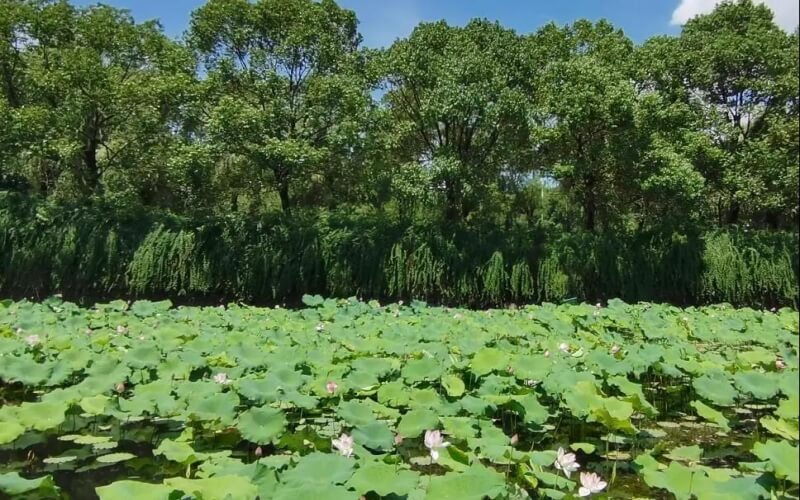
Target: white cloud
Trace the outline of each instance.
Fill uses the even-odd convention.
[[[791,32],[797,27],[800,20],[800,3],[796,0],[755,0],[756,3],[761,3],[765,4],[773,11],[775,23],[785,30]],[[681,25],[696,15],[711,12],[720,0],[681,0],[677,8],[673,11],[671,24],[676,25]]]

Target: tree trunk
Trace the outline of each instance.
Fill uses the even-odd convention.
[[[282,178],[284,179],[279,180],[278,191],[281,203],[281,207],[284,213],[289,213],[291,210],[291,201],[289,192],[289,188],[288,179]]]
[[[741,207],[739,201],[731,201],[727,214],[726,222],[729,224],[734,224],[738,223],[740,215]]]
[[[586,190],[584,196],[583,210],[584,212],[584,228],[589,231],[594,231],[596,226],[596,213],[597,209],[595,195],[595,183],[594,179],[590,177],[586,183]]]

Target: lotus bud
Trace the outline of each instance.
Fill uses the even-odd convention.
[[[255,449],[254,454],[257,458],[259,458],[263,455],[263,451],[260,445]]]
[[[331,381],[328,381],[326,385],[326,389],[328,393],[329,394],[333,394],[338,390],[338,386],[335,382]]]
[[[125,390],[126,388],[124,383],[122,382],[118,382],[115,387],[115,391],[120,394],[121,394],[126,391]]]

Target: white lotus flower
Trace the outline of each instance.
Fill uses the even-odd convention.
[[[566,343],[563,342],[559,344],[559,350],[567,354],[569,353],[570,349],[569,345]]]
[[[580,479],[581,485],[578,492],[580,497],[584,497],[592,495],[592,494],[600,492],[607,487],[607,482],[603,481],[601,477],[595,473],[586,473],[584,472],[580,474]]]
[[[233,381],[228,378],[228,377],[226,373],[220,373],[214,374],[213,381],[215,382],[222,385],[227,385],[231,383]]]
[[[39,336],[35,334],[33,334],[25,337],[24,341],[31,347],[33,347],[41,343],[41,340]]]
[[[325,326],[324,323],[320,323],[316,325],[315,330],[318,332],[322,332],[325,330]]]
[[[621,347],[615,344],[611,347],[610,351],[612,355],[614,355],[618,353],[621,349]]]
[[[353,447],[354,443],[353,438],[346,434],[342,433],[338,439],[332,439],[332,446],[337,449],[340,454],[346,457],[351,457],[354,451]]]
[[[557,452],[557,457],[554,463],[554,467],[559,470],[563,471],[566,477],[569,478],[572,472],[576,471],[581,467],[576,461],[576,457],[574,453],[567,453],[563,448],[559,448]]]
[[[449,443],[443,440],[443,436],[439,430],[429,430],[425,432],[424,441],[425,446],[430,450],[432,461],[438,460],[439,454],[439,449],[449,446]]]

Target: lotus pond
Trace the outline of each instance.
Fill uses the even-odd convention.
[[[617,498],[742,499],[798,497],[798,314],[795,310],[761,311],[720,306],[684,309],[654,304],[546,305],[503,310],[475,311],[430,307],[418,302],[387,305],[305,296],[306,308],[295,310],[243,307],[174,307],[168,302],[114,302],[85,309],[57,299],[0,303],[0,497],[135,499],[340,499]]]

